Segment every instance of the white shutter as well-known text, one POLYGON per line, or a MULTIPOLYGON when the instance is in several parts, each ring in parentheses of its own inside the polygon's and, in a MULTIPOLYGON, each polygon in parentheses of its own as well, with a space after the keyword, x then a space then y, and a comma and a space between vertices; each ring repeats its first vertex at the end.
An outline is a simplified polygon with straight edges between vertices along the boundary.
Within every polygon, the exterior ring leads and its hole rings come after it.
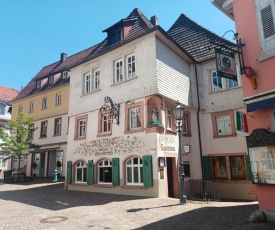
POLYGON ((261 43, 261 51, 262 55, 267 54, 273 51, 275 51, 275 0, 255 0, 256 11, 258 23, 260 39, 261 43))

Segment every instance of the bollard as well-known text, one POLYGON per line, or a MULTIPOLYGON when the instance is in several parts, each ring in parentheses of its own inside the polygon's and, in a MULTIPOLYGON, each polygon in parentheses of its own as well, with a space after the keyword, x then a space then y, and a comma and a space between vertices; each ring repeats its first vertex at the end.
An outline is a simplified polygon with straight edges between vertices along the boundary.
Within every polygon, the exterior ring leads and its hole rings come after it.
POLYGON ((56 182, 58 181, 58 173, 56 169, 54 171, 53 177, 53 181, 56 182))

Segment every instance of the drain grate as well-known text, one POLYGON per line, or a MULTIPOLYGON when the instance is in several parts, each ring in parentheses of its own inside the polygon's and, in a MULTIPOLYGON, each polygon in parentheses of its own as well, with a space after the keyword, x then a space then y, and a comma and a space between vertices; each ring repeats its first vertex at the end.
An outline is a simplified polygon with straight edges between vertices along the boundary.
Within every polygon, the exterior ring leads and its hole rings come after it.
POLYGON ((62 216, 54 216, 56 217, 51 217, 45 218, 40 220, 40 223, 54 223, 63 222, 67 220, 69 218, 62 216))

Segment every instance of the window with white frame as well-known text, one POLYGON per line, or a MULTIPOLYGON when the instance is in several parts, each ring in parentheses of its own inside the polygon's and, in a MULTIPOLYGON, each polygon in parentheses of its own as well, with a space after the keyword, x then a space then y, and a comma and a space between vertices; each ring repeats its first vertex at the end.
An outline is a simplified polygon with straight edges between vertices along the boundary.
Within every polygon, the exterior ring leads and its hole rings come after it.
POLYGON ((53 84, 54 80, 54 76, 50 76, 49 79, 48 84, 49 82, 49 85, 53 84))
POLYGON ((42 98, 42 110, 48 109, 47 108, 47 98, 42 98))
POLYGON ((35 102, 31 101, 29 107, 29 113, 33 113, 34 111, 34 103, 35 102))
POLYGON ((111 131, 111 122, 110 115, 108 114, 104 114, 103 116, 102 114, 101 125, 101 131, 102 133, 106 133, 111 131))
POLYGON ((115 31, 111 33, 110 32, 109 40, 109 44, 111 45, 116 43, 122 40, 122 31, 123 30, 119 29, 115 31))
POLYGON ((232 130, 231 125, 230 115, 225 115, 221 116, 217 116, 216 118, 217 132, 218 135, 228 135, 232 134, 232 130))
POLYGON ((40 89, 41 87, 41 81, 37 81, 36 86, 37 89, 40 89))
POLYGON ((56 95, 56 103, 55 101, 56 106, 61 106, 61 94, 59 93, 57 94, 56 95))
POLYGON ((108 160, 103 160, 99 162, 98 167, 98 183, 112 183, 112 162, 108 160))
POLYGON ((184 134, 188 134, 188 123, 187 118, 188 120, 187 115, 184 114, 183 116, 182 123, 182 133, 184 134))
POLYGON ((55 119, 54 130, 54 135, 61 135, 61 129, 62 119, 61 118, 57 118, 55 119))
POLYGON ((78 138, 85 137, 86 135, 86 119, 82 119, 78 120, 78 125, 77 136, 78 138))
POLYGON ((136 63, 135 54, 129 54, 124 56, 119 59, 114 61, 114 75, 113 84, 116 84, 133 78, 136 77, 136 63))
POLYGON ((41 124, 41 131, 40 136, 43 137, 47 137, 47 126, 48 122, 46 121, 42 121, 41 124))
POLYGON ((75 182, 78 183, 87 182, 87 166, 86 162, 82 161, 78 162, 75 166, 75 182))
POLYGON ((236 81, 235 81, 231 79, 222 78, 218 76, 216 70, 212 70, 211 69, 210 74, 211 92, 215 92, 228 89, 236 88, 241 86, 240 81, 239 75, 237 76, 238 80, 236 81))
POLYGON ((167 129, 172 129, 172 110, 171 109, 167 109, 166 112, 167 117, 166 115, 167 118, 167 129))
POLYGON ((31 141, 34 137, 34 124, 30 124, 29 127, 30 132, 29 133, 29 139, 31 139, 31 141))
POLYGON ((5 113, 5 105, 1 103, 0 104, 0 115, 4 115, 5 113))
POLYGON ((257 60, 261 61, 272 56, 275 56, 275 1, 273 0, 255 0, 257 20, 259 33, 261 49, 261 57, 257 60))
POLYGON ((100 71, 101 70, 97 69, 93 71, 93 77, 92 82, 93 80, 92 91, 94 91, 99 90, 100 86, 100 71))
POLYGON ((114 81, 115 85, 117 83, 119 83, 123 81, 123 61, 121 58, 120 60, 116 60, 114 64, 115 66, 115 77, 114 81))
POLYGON ((126 163, 126 184, 129 185, 143 185, 143 166, 142 159, 138 158, 130 158, 126 163))
POLYGON ((62 73, 62 79, 66 79, 68 75, 68 73, 69 72, 65 71, 63 72, 62 73))
POLYGON ((139 129, 141 128, 141 108, 139 107, 137 108, 135 108, 129 109, 129 126, 130 130, 139 129))
POLYGON ((87 94, 91 92, 92 86, 91 88, 92 84, 91 76, 90 72, 88 72, 84 74, 84 94, 87 94))
POLYGON ((22 113, 23 111, 23 106, 21 105, 19 105, 18 110, 18 115, 22 113))
POLYGON ((135 77, 135 55, 133 54, 126 56, 126 80, 135 77))

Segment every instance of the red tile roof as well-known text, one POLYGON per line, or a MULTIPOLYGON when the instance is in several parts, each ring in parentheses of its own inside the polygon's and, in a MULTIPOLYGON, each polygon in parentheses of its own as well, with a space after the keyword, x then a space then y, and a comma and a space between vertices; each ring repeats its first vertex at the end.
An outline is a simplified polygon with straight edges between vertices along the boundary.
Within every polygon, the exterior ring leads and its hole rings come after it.
POLYGON ((4 86, 0 86, 0 101, 4 102, 8 102, 12 100, 18 95, 18 91, 15 89, 9 88, 4 86))

